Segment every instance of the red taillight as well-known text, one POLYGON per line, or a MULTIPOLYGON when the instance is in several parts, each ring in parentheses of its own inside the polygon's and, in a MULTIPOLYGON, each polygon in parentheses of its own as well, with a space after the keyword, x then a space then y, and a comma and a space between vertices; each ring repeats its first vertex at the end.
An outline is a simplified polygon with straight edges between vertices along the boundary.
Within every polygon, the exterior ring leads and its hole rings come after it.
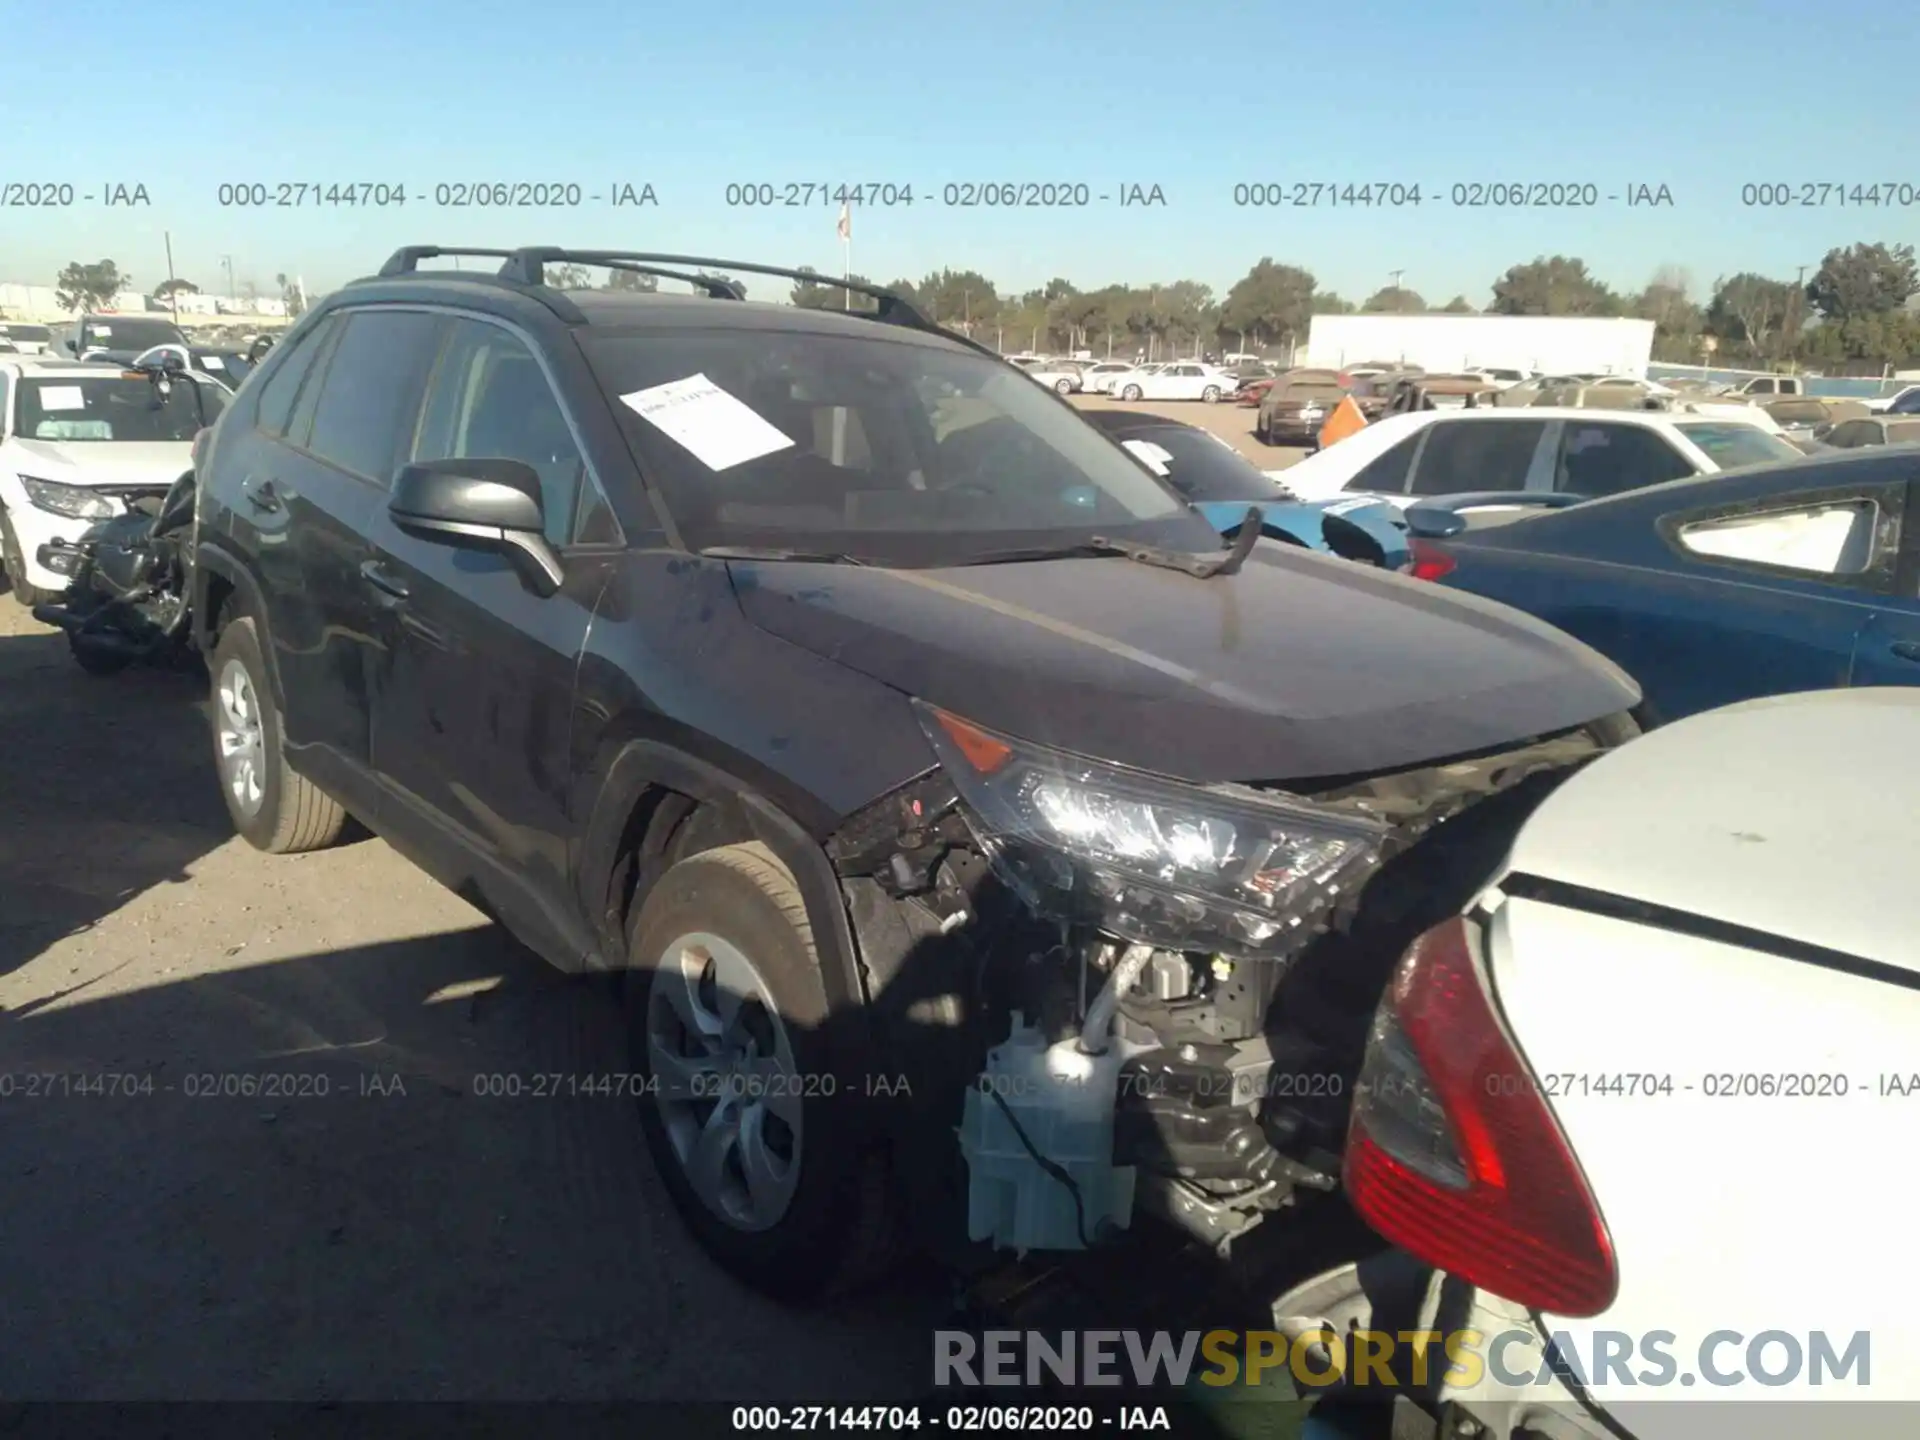
POLYGON ((1457 568, 1457 562, 1443 550, 1433 543, 1416 538, 1410 541, 1409 547, 1411 559, 1408 571, 1413 577, 1426 580, 1439 580, 1457 568))
POLYGON ((1355 1100, 1344 1169, 1347 1192, 1358 1213, 1383 1237, 1427 1263, 1516 1303, 1555 1315, 1586 1318, 1608 1309, 1618 1290, 1618 1272, 1604 1218, 1530 1068, 1508 1038, 1477 971, 1465 920, 1454 918, 1425 933, 1407 952, 1376 1018, 1355 1100))

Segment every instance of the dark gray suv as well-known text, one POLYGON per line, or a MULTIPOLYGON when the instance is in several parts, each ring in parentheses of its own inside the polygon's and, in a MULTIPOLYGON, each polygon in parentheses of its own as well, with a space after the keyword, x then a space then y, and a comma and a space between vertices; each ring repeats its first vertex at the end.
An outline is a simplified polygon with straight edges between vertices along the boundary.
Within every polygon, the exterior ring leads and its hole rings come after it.
POLYGON ((723 273, 799 273, 697 257, 541 249, 483 252, 414 247, 320 302, 268 356, 218 424, 200 470, 194 606, 212 678, 219 777, 236 827, 258 848, 285 853, 333 843, 350 813, 566 970, 624 976, 639 1121, 686 1221, 720 1260, 770 1291, 806 1296, 874 1274, 896 1241, 1077 1249, 1142 1216, 1164 1217, 1218 1244, 1336 1182, 1345 1090, 1384 980, 1407 940, 1477 884, 1540 789, 1630 733, 1634 684, 1596 654, 1528 617, 1430 584, 1247 536, 1232 547, 1161 477, 1015 368, 875 289, 853 313, 751 303, 723 273), (600 266, 693 283, 694 295, 560 291, 543 284, 548 264, 600 266), (496 255, 497 276, 420 268, 451 253, 496 255))

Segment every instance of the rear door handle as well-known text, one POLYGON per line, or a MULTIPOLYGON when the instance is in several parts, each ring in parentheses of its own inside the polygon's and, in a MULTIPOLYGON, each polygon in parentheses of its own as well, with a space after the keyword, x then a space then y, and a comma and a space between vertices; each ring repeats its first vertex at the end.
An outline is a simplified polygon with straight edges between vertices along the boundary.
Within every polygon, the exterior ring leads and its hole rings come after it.
POLYGON ((279 511, 282 507, 280 495, 271 479, 255 480, 250 479, 243 484, 242 490, 247 500, 256 510, 269 513, 279 511))
POLYGON ((1920 662, 1920 641, 1900 641, 1894 643, 1889 647, 1893 655, 1906 661, 1920 662))
POLYGON ((409 589, 404 582, 387 571, 378 560, 369 560, 360 565, 360 574, 367 583, 393 600, 403 601, 409 598, 409 589))

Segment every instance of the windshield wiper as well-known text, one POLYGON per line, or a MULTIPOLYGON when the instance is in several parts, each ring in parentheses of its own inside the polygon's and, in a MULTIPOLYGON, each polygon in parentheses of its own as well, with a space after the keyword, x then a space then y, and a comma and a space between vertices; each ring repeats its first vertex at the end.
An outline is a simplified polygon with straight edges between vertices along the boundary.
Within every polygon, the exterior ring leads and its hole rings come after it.
POLYGON ((1179 571, 1204 580, 1239 572, 1262 533, 1264 513, 1259 505, 1250 506, 1231 548, 1223 554, 1202 555, 1097 536, 1061 547, 991 552, 968 563, 992 564, 1087 556, 1116 555, 1147 565, 1179 571))
POLYGON ((748 561, 785 561, 840 564, 863 566, 870 562, 842 552, 813 551, 775 547, 728 546, 710 546, 696 552, 704 557, 748 561))

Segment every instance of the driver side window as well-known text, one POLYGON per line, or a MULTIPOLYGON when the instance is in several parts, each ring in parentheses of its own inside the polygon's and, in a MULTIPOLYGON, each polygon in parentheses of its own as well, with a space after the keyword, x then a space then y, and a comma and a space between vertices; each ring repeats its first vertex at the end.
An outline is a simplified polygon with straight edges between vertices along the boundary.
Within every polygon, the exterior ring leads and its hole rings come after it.
POLYGON ((533 352, 512 332, 479 320, 454 321, 430 379, 410 456, 413 461, 471 458, 512 459, 529 465, 540 475, 546 539, 560 547, 572 543, 575 512, 582 486, 589 485, 583 459, 556 396, 533 352))

